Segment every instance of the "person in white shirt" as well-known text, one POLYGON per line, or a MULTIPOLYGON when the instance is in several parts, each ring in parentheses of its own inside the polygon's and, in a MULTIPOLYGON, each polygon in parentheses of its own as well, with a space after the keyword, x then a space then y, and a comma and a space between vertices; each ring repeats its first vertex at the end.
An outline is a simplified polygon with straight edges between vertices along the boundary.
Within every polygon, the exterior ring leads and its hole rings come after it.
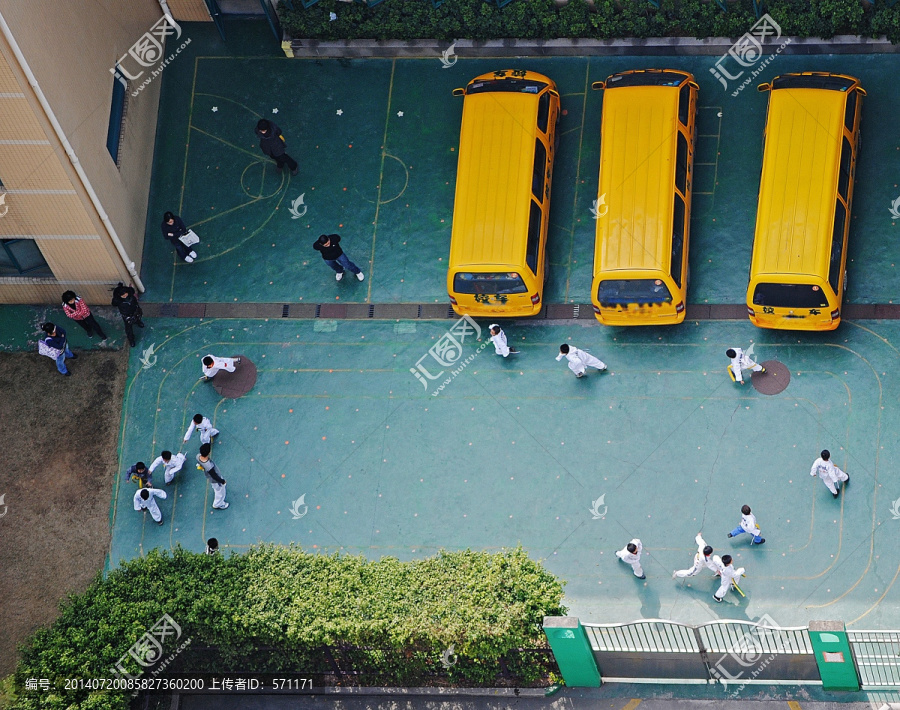
POLYGON ((193 434, 195 429, 199 432, 201 445, 210 443, 212 438, 218 435, 219 431, 213 427, 209 419, 200 414, 200 413, 195 414, 183 440, 185 443, 189 441, 193 434))
POLYGON ((830 453, 827 449, 820 452, 820 457, 813 464, 810 473, 811 476, 819 476, 832 494, 835 499, 839 494, 836 484, 843 481, 845 485, 849 484, 849 475, 837 467, 830 460, 830 453))
POLYGON ((762 544, 767 541, 760 536, 760 527, 754 514, 752 514, 751 509, 748 505, 743 505, 741 509, 742 515, 740 523, 735 529, 728 533, 728 537, 732 538, 744 533, 749 533, 752 539, 750 544, 762 544))
POLYGON ((722 568, 716 565, 713 556, 713 548, 706 543, 702 536, 702 533, 698 533, 695 539, 698 549, 694 557, 692 568, 681 570, 677 570, 673 572, 673 578, 682 578, 694 576, 700 572, 705 567, 718 575, 722 568))
POLYGON ((592 367, 600 371, 608 370, 607 365, 597 358, 591 355, 586 351, 567 344, 562 344, 556 358, 557 362, 566 357, 568 362, 568 366, 578 378, 583 377, 586 371, 586 367, 592 367))
POLYGON ((152 488, 141 488, 135 494, 133 500, 135 511, 149 511, 154 521, 159 525, 163 524, 161 512, 155 498, 166 499, 167 495, 165 491, 152 488))
POLYGON ((512 354, 519 354, 518 350, 514 348, 510 348, 507 343, 507 338, 504 332, 498 324, 492 324, 489 326, 491 335, 490 339, 495 347, 495 353, 505 358, 512 354))
POLYGON ((185 454, 180 452, 173 456, 172 451, 164 450, 151 464, 149 468, 150 475, 160 465, 164 465, 164 480, 166 485, 170 485, 174 479, 175 474, 181 470, 186 459, 185 454))
POLYGON ((217 357, 209 354, 202 359, 203 380, 207 380, 212 379, 218 372, 224 369, 228 372, 234 372, 237 364, 241 364, 241 358, 225 358, 217 357))
POLYGON ((714 594, 715 601, 722 602, 726 593, 732 588, 734 581, 741 578, 745 572, 745 568, 742 567, 735 570, 732 564, 732 557, 729 555, 725 555, 720 558, 714 555, 714 562, 721 567, 720 575, 721 581, 719 589, 714 594))
POLYGON ((631 565, 634 575, 640 579, 645 579, 646 577, 641 567, 640 560, 642 553, 642 543, 640 539, 635 538, 622 549, 614 553, 619 560, 631 565))
POLYGON ((766 373, 766 369, 762 366, 755 362, 740 348, 729 348, 726 352, 726 356, 732 360, 727 368, 733 381, 744 384, 742 371, 745 369, 750 369, 754 372, 766 373))

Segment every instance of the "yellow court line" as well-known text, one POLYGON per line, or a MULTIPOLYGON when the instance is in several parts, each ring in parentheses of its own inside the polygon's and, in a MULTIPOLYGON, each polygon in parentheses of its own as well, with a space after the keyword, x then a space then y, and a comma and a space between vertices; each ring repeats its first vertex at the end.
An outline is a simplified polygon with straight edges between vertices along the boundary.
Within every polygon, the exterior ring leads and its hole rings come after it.
POLYGON ((790 710, 802 710, 800 705, 799 702, 795 701, 788 701, 788 705, 790 710))
POLYGON ((258 153, 253 152, 227 141, 220 137, 194 125, 190 123, 189 128, 216 141, 217 141, 234 150, 244 154, 258 162, 265 162, 258 153))
POLYGON ((387 101, 385 124, 381 149, 381 162, 379 170, 379 178, 373 227, 371 251, 370 256, 366 303, 371 303, 372 285, 372 280, 374 272, 376 242, 384 175, 385 159, 387 155, 387 141, 391 110, 392 96, 396 63, 396 57, 391 62, 391 71, 387 101))
MULTIPOLYGON (((577 211, 577 207, 579 192, 581 160, 578 160, 576 166, 575 188, 573 198, 573 206, 572 227, 569 231, 572 236, 570 240, 570 246, 569 257, 567 261, 567 273, 563 301, 567 303, 569 294, 571 274, 571 268, 572 256, 574 249, 574 233, 577 211)), ((580 156, 583 148, 584 128, 586 117, 586 107, 590 74, 590 62, 587 62, 585 69, 585 88, 583 93, 582 116, 580 128, 578 155, 580 156)), ((556 156, 554 152, 554 164, 556 160, 556 156)), ((545 250, 549 247, 545 243, 545 250)), ((560 103, 560 112, 563 106, 560 103)))
POLYGON ((634 710, 642 703, 642 699, 632 699, 620 710, 634 710))

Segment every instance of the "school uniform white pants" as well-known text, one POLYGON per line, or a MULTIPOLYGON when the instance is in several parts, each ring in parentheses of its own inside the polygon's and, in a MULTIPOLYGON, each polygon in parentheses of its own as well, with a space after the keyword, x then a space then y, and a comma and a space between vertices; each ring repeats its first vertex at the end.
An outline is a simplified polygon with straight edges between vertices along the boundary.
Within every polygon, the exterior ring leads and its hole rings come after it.
POLYGON ((836 478, 826 473, 820 476, 826 486, 832 494, 837 494, 838 492, 836 485, 838 481, 843 482, 848 480, 850 476, 836 466, 834 466, 834 471, 836 475, 836 478))
POLYGON ((642 577, 644 574, 639 559, 630 560, 631 554, 620 550, 615 553, 617 557, 631 566, 632 569, 635 576, 642 577))
POLYGON ((170 483, 174 480, 175 474, 182 470, 184 463, 184 459, 182 459, 180 463, 171 467, 166 467, 164 474, 164 480, 166 484, 170 483))
POLYGON ((720 586, 714 595, 718 598, 722 599, 732 587, 732 583, 731 579, 723 576, 720 579, 720 586))
POLYGON ((690 569, 679 570, 675 571, 675 576, 678 578, 692 577, 699 573, 705 565, 702 560, 695 559, 693 565, 690 569))
POLYGON ((151 496, 149 500, 145 503, 145 509, 149 511, 151 516, 155 522, 159 523, 162 519, 162 515, 160 510, 156 502, 155 496, 151 496))
POLYGON ((214 501, 212 507, 215 508, 221 508, 225 502, 226 492, 226 484, 210 483, 214 492, 214 501))
POLYGON ((208 430, 199 430, 201 444, 206 444, 211 443, 211 439, 219 434, 219 430, 212 428, 208 430))

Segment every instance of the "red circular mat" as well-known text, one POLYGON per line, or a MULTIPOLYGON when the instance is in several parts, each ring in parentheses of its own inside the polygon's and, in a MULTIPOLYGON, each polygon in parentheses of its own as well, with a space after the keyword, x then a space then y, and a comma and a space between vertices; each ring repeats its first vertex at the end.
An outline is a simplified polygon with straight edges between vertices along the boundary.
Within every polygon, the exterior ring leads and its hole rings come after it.
POLYGON ((786 365, 776 360, 768 360, 760 364, 766 369, 766 373, 756 372, 752 373, 751 383, 756 390, 762 394, 767 395, 775 395, 785 390, 790 381, 790 372, 786 365))
POLYGON ((219 371, 211 380, 212 385, 218 394, 225 398, 235 399, 248 393, 255 385, 257 378, 257 369, 254 363, 244 355, 233 355, 234 358, 241 358, 241 363, 236 365, 235 372, 219 371))

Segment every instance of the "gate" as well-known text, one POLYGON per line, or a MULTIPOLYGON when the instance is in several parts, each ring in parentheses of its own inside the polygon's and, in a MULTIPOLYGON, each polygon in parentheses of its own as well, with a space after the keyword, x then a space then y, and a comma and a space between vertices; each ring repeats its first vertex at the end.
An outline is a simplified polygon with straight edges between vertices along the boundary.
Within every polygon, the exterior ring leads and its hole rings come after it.
POLYGON ((900 686, 900 631, 854 631, 848 630, 847 633, 860 681, 862 689, 896 687, 900 686))
POLYGON ((704 683, 719 682, 727 684, 768 683, 820 683, 814 654, 806 627, 783 628, 764 616, 759 622, 725 620, 713 621, 697 626, 657 619, 617 624, 584 624, 598 667, 605 680, 615 682, 704 683))

